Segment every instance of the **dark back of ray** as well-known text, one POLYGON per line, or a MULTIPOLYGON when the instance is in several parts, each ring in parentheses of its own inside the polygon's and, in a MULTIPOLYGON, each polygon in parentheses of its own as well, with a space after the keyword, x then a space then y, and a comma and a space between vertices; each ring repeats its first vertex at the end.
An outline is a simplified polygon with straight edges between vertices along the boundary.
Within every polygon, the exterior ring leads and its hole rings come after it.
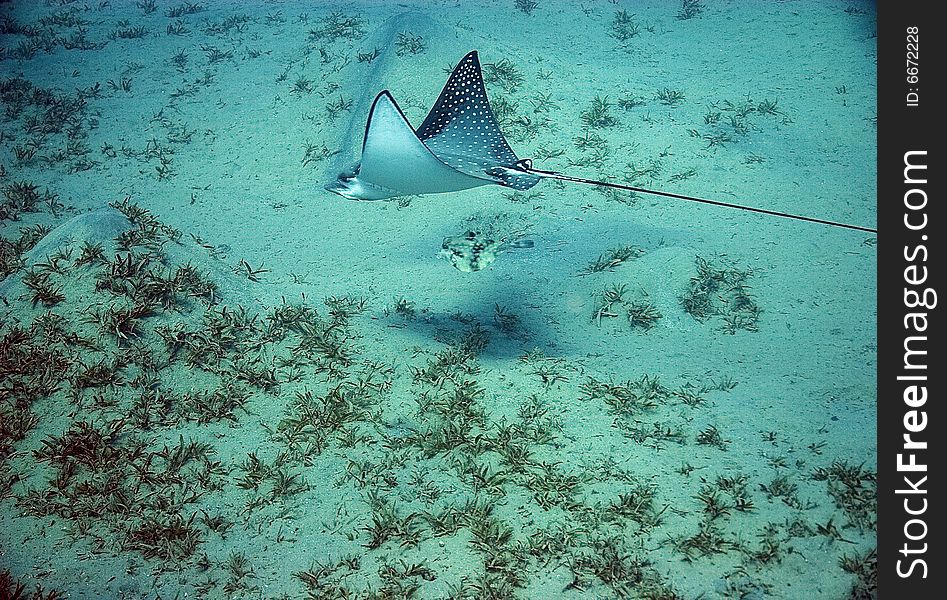
POLYGON ((877 229, 863 226, 675 193, 583 178, 562 173, 534 168, 530 159, 518 159, 501 132, 487 97, 477 52, 472 50, 458 63, 428 116, 417 130, 417 135, 438 158, 453 168, 472 176, 482 176, 485 172, 499 184, 519 190, 529 189, 543 178, 552 178, 576 183, 600 186, 653 195, 841 228, 877 234, 877 229))
POLYGON ((424 122, 416 130, 418 137, 438 158, 453 168, 471 176, 480 177, 485 173, 496 180, 498 184, 520 190, 528 189, 540 181, 542 177, 530 174, 516 168, 519 160, 505 139, 501 131, 488 101, 477 52, 472 50, 458 63, 424 122))

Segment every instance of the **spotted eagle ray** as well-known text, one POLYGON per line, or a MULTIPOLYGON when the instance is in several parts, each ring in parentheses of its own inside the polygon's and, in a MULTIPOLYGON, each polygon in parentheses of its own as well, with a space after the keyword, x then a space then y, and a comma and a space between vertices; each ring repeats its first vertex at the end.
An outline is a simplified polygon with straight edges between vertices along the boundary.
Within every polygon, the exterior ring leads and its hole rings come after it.
POLYGON ((431 110, 420 126, 414 129, 388 90, 379 92, 370 108, 362 145, 361 161, 341 173, 326 189, 349 199, 360 200, 380 200, 397 196, 445 193, 493 184, 520 190, 529 189, 545 178, 620 189, 849 229, 877 233, 877 229, 749 206, 609 182, 597 181, 534 168, 531 160, 518 158, 503 136, 488 100, 477 51, 471 51, 457 64, 431 110))

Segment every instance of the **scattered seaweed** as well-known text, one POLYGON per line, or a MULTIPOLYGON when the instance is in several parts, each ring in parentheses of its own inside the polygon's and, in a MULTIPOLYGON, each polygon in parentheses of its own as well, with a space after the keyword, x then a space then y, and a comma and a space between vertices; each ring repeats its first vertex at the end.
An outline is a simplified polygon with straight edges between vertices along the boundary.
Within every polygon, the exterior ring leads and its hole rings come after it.
POLYGON ((322 19, 319 26, 309 31, 309 36, 310 40, 316 41, 325 39, 331 42, 338 40, 355 40, 361 38, 364 34, 364 21, 359 15, 346 15, 342 10, 336 10, 331 13, 322 19))
POLYGON ((624 263, 637 258, 644 254, 644 250, 634 245, 621 245, 610 249, 588 264, 579 275, 585 275, 607 271, 613 271, 614 268, 624 263))
POLYGON ((633 418, 667 401, 671 394, 660 382, 658 378, 645 375, 637 380, 629 380, 619 383, 612 381, 605 382, 589 377, 587 381, 580 386, 584 400, 599 400, 605 403, 613 413, 624 418, 633 418))
POLYGON ((710 425, 699 432, 696 436, 696 443, 700 445, 704 445, 716 447, 726 452, 729 441, 725 440, 715 425, 710 425))
POLYGON ((590 105, 581 115, 583 123, 589 128, 606 128, 613 127, 617 124, 617 120, 610 112, 612 106, 607 97, 599 96, 595 96, 590 105))
POLYGON ((290 89, 290 93, 296 95, 307 95, 313 93, 313 81, 303 76, 299 76, 293 83, 290 89))
POLYGON ((358 62, 370 64, 372 62, 381 55, 381 49, 376 47, 372 50, 368 52, 361 52, 357 53, 357 58, 358 62))
MULTIPOLYGON (((500 86, 507 95, 516 92, 523 83, 524 77, 520 71, 510 59, 503 58, 495 62, 482 64, 482 69, 484 82, 489 85, 495 84, 500 86)), ((494 102, 494 110, 496 113, 496 102, 494 102)))
POLYGON ((65 592, 53 589, 47 590, 37 584, 33 589, 32 593, 28 593, 26 584, 19 580, 7 569, 0 569, 0 598, 12 600, 59 600, 66 597, 65 592))
POLYGON ((843 460, 836 460, 827 467, 816 468, 812 475, 813 480, 826 482, 827 490, 838 508, 843 511, 848 521, 848 526, 857 528, 861 531, 874 528, 876 523, 877 485, 877 476, 875 472, 865 468, 861 465, 852 465, 843 460))
POLYGON ((625 9, 616 11, 609 25, 608 34, 615 39, 622 43, 627 42, 640 34, 641 30, 641 26, 635 19, 635 15, 628 13, 625 9))
POLYGON ((536 0, 514 0, 514 7, 521 12, 527 15, 531 15, 533 11, 539 7, 539 2, 536 0))
POLYGON ((704 9, 704 6, 700 0, 682 0, 681 8, 676 15, 677 20, 687 20, 695 17, 702 13, 704 9))
POLYGON ((119 22, 119 28, 110 34, 110 39, 119 39, 132 40, 142 38, 149 34, 148 30, 144 26, 130 27, 127 21, 119 22))
POLYGON ((409 32, 400 32, 395 43, 396 54, 399 56, 416 55, 424 52, 427 46, 423 39, 420 35, 416 35, 409 32))
POLYGON ((878 575, 877 550, 873 549, 862 555, 857 554, 851 555, 846 554, 839 558, 839 564, 843 570, 857 578, 848 596, 853 599, 865 599, 877 597, 877 581, 878 575))
POLYGON ((326 113, 329 120, 333 121, 339 117, 342 112, 350 112, 352 107, 353 101, 352 99, 347 99, 340 95, 337 99, 329 101, 326 105, 326 113))
POLYGON ((631 92, 626 91, 620 95, 617 101, 617 105, 622 109, 627 111, 646 104, 647 103, 646 99, 631 92))
POLYGON ((199 3, 185 2, 185 3, 169 8, 166 13, 166 16, 170 18, 178 18, 189 15, 197 14, 204 11, 205 7, 199 3))
POLYGON ((654 304, 648 301, 633 301, 626 304, 627 315, 629 323, 633 329, 642 329, 646 331, 654 327, 657 321, 663 316, 657 309, 654 304))
POLYGON ((661 103, 668 106, 675 107, 685 100, 685 94, 679 90, 675 90, 666 87, 658 90, 656 97, 661 103))
POLYGON ((599 327, 603 317, 617 317, 620 315, 612 308, 616 304, 620 304, 624 302, 624 296, 628 287, 624 284, 614 284, 602 291, 598 306, 593 313, 592 318, 599 327))
POLYGON ((697 257, 696 262, 697 274, 692 278, 687 292, 679 298, 682 307, 698 321, 702 321, 714 315, 720 315, 723 321, 723 332, 732 335, 741 330, 753 332, 758 331, 758 323, 762 310, 756 303, 747 282, 752 272, 720 267, 713 265, 701 257, 697 257))

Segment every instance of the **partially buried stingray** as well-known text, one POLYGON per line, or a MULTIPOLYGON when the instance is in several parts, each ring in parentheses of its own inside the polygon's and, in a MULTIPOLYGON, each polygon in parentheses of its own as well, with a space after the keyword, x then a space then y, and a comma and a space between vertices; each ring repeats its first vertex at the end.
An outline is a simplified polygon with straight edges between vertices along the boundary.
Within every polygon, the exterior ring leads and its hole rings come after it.
POLYGON ((532 248, 535 243, 531 240, 522 239, 510 240, 493 240, 478 232, 467 231, 464 235, 445 237, 442 244, 442 253, 450 260, 454 267, 463 272, 473 272, 481 270, 494 262, 499 254, 509 249, 523 249, 532 248))
POLYGON ((361 160, 326 186, 327 190, 353 200, 379 200, 398 196, 431 194, 457 191, 492 184, 523 190, 529 189, 544 178, 549 178, 652 194, 711 205, 875 233, 875 229, 765 209, 602 181, 597 181, 534 168, 531 160, 518 158, 504 138, 488 101, 477 52, 472 50, 458 63, 428 115, 415 131, 388 90, 384 90, 377 95, 370 109, 363 140, 361 160))

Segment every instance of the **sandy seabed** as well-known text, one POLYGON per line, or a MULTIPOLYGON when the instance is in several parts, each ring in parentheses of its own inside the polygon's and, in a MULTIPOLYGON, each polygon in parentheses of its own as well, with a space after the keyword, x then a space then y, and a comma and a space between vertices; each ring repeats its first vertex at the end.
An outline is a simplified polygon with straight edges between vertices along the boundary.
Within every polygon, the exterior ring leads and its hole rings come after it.
POLYGON ((872 598, 875 578, 875 239, 872 235, 652 196, 549 181, 521 193, 498 186, 380 202, 349 202, 322 189, 358 153, 368 107, 378 91, 389 88, 413 124, 421 123, 457 60, 478 49, 493 110, 512 148, 542 169, 872 227, 875 219, 875 13, 871 3, 807 2, 348 2, 45 1, 0 3, 0 278, 0 598, 872 598), (469 231, 533 240, 533 248, 505 251, 485 270, 464 274, 439 255, 442 239, 469 231))

